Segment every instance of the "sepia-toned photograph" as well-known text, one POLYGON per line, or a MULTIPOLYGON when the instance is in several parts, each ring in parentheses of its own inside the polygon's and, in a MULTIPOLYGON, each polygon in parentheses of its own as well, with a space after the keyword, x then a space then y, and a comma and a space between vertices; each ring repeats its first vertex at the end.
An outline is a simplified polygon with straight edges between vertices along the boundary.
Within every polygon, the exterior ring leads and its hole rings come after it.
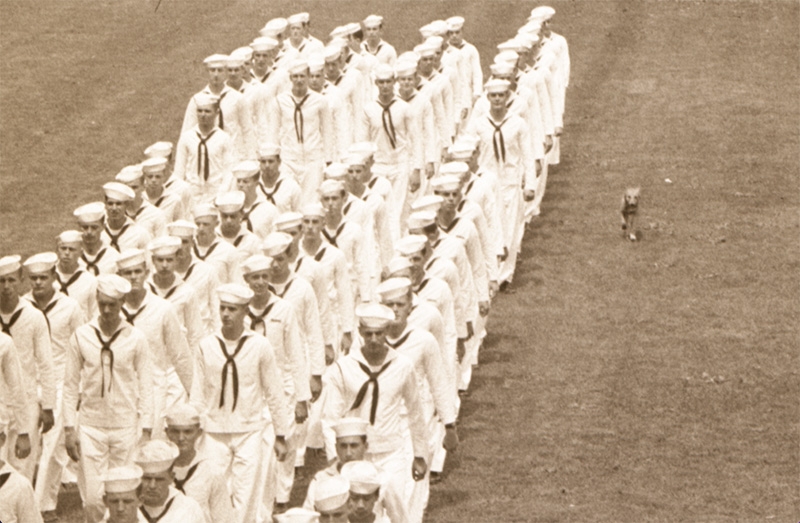
POLYGON ((701 523, 798 522, 800 510, 800 0, 101 0, 7 0, 0 10, 0 523, 701 523))

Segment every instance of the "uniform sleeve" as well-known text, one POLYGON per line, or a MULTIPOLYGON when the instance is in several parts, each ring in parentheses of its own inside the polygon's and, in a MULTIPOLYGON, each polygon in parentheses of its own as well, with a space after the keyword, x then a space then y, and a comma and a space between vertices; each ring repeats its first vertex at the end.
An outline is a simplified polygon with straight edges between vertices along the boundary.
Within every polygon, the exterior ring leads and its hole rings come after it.
POLYGON ((78 303, 78 307, 74 307, 70 315, 69 322, 69 332, 74 333, 77 328, 87 322, 87 319, 83 309, 78 303))
POLYGON ((391 236, 390 222, 388 210, 385 200, 375 193, 374 197, 377 201, 373 218, 376 234, 375 233, 378 250, 380 267, 382 269, 387 267, 394 255, 394 251, 391 236))
POLYGON ((191 392, 192 388, 193 366, 193 359, 188 345, 186 340, 182 334, 179 320, 172 304, 164 310, 162 326, 162 336, 169 360, 173 366, 187 394, 191 392))
POLYGON ((411 149, 411 167, 414 169, 424 169, 425 165, 425 149, 423 141, 424 137, 421 119, 414 116, 410 105, 406 104, 404 114, 405 126, 409 134, 411 149))
POLYGON ((479 238, 486 266, 487 277, 489 281, 498 281, 498 273, 497 258, 495 254, 495 248, 485 215, 479 205, 475 204, 476 208, 475 210, 473 222, 479 238))
POLYGON ((483 90, 483 74, 479 54, 476 48, 469 43, 468 54, 472 78, 471 81, 473 93, 473 97, 479 97, 483 90))
POLYGON ((152 362, 149 356, 149 348, 145 337, 142 334, 137 344, 134 365, 138 382, 138 409, 140 417, 140 424, 142 429, 152 429, 154 425, 153 371, 152 366, 152 362))
POLYGON ((335 142, 334 150, 337 158, 345 155, 350 143, 349 137, 352 137, 352 121, 351 114, 346 106, 340 101, 330 100, 330 112, 335 132, 334 138, 335 142))
POLYGON ((442 99, 446 121, 443 123, 448 133, 442 137, 447 146, 452 142, 452 138, 454 134, 454 124, 455 104, 453 87, 446 75, 443 82, 444 87, 442 90, 442 99))
MULTIPOLYGON (((198 299, 196 291, 192 291, 190 299, 186 303, 184 307, 184 324, 186 328, 186 339, 189 349, 189 354, 192 361, 196 356, 199 342, 203 335, 203 329, 200 308, 201 300, 198 299)), ((190 387, 187 391, 191 391, 190 387)))
POLYGON ((194 369, 191 392, 189 396, 189 400, 190 404, 196 407, 203 416, 207 415, 207 403, 205 397, 205 385, 206 381, 205 376, 206 371, 205 358, 203 354, 203 341, 201 341, 198 347, 198 352, 194 364, 194 369))
POLYGON ((436 146, 436 128, 434 118, 433 106, 429 103, 424 103, 420 114, 423 143, 423 154, 425 163, 434 163, 440 161, 441 150, 438 150, 436 146))
POLYGON ((312 290, 308 289, 310 292, 303 292, 303 325, 305 329, 306 342, 308 346, 307 352, 311 375, 318 376, 322 375, 325 369, 325 350, 318 307, 312 290))
POLYGON ((456 321, 456 327, 459 338, 466 338, 467 334, 466 324, 468 320, 467 316, 468 310, 469 294, 466 290, 462 292, 461 281, 458 276, 458 272, 454 263, 446 273, 443 278, 448 284, 454 299, 454 310, 456 321))
POLYGON ((473 276, 473 281, 477 291, 479 301, 489 301, 488 288, 488 282, 486 262, 478 233, 471 221, 467 221, 465 229, 468 231, 466 237, 464 246, 469 261, 473 276))
POLYGON ((79 397, 80 377, 83 360, 80 350, 78 340, 77 333, 73 333, 66 350, 66 356, 65 373, 62 396, 62 409, 65 427, 76 427, 77 408, 79 397))
POLYGON ((355 134, 355 142, 359 142, 370 141, 370 130, 371 126, 366 102, 363 108, 356 113, 355 117, 356 121, 355 134))
POLYGON ((353 260, 354 266, 356 272, 360 298, 362 302, 367 302, 372 300, 374 296, 369 259, 369 252, 371 252, 368 246, 370 236, 368 231, 363 231, 359 226, 356 233, 353 237, 353 260))
POLYGON ((525 190, 531 190, 535 191, 537 189, 538 181, 535 162, 529 128, 523 123, 519 134, 520 146, 522 157, 522 163, 524 167, 524 186, 525 190))
POLYGON ((274 143, 279 144, 281 143, 281 137, 280 133, 281 123, 281 116, 280 107, 277 96, 266 102, 265 108, 266 128, 265 139, 274 143))
POLYGON ((332 162, 335 158, 335 133, 336 131, 333 124, 333 119, 331 115, 331 111, 326 100, 321 98, 319 117, 320 119, 320 132, 322 136, 323 144, 323 154, 326 162, 332 162))
POLYGON ((263 84, 255 80, 256 84, 252 87, 251 100, 251 110, 253 114, 254 127, 256 142, 256 147, 260 144, 268 141, 269 136, 268 132, 269 120, 269 100, 267 96, 267 89, 263 84))
POLYGON ((244 149, 242 152, 245 159, 257 157, 256 132, 254 126, 254 119, 247 100, 244 94, 236 104, 237 117, 241 134, 241 144, 244 149))
POLYGON ((195 101, 194 96, 192 96, 189 101, 187 105, 181 130, 181 134, 187 131, 192 129, 198 123, 197 118, 197 107, 195 101))
POLYGON ((323 336, 326 345, 336 346, 336 334, 328 291, 328 283, 325 278, 319 264, 312 266, 314 274, 310 282, 312 286, 317 302, 323 336))
POLYGON ((450 139, 448 127, 448 122, 446 114, 446 110, 444 105, 442 92, 433 90, 434 86, 431 85, 427 88, 430 89, 430 100, 433 110, 434 116, 434 120, 437 126, 438 143, 437 144, 439 151, 436 155, 440 154, 442 148, 447 146, 450 139))
POLYGON ((274 353, 266 338, 262 338, 263 344, 262 353, 260 359, 260 372, 261 386, 266 398, 275 427, 275 432, 276 436, 286 436, 288 432, 289 422, 289 410, 286 403, 286 397, 283 390, 283 383, 274 353))
POLYGON ((18 359, 12 342, 9 337, 8 344, 4 343, 0 350, 0 354, 2 354, 2 370, 4 386, 0 388, 7 396, 2 399, 2 403, 6 406, 10 408, 20 428, 20 433, 32 433, 36 428, 36 423, 32 420, 27 419, 26 398, 27 394, 22 381, 20 368, 18 359))
POLYGON ((405 376, 402 388, 402 394, 406 407, 413 448, 415 457, 423 457, 428 455, 428 437, 427 430, 417 388, 417 380, 413 368, 409 366, 409 369, 405 376))
POLYGON ((542 71, 536 71, 537 77, 535 83, 540 105, 540 111, 542 115, 544 129, 546 135, 552 135, 554 131, 553 113, 552 111, 551 98, 546 80, 546 73, 542 71))
POLYGON ((454 397, 453 392, 456 388, 452 382, 450 374, 446 371, 440 351, 432 334, 425 332, 424 357, 423 363, 427 381, 428 381, 436 410, 439 417, 443 424, 447 424, 455 422, 455 410, 453 401, 454 397))
POLYGON ((342 323, 342 332, 352 332, 355 328, 355 321, 354 312, 355 306, 353 292, 351 282, 347 272, 346 261, 343 255, 335 257, 334 266, 334 277, 337 294, 337 304, 339 317, 342 323))
POLYGON ((314 499, 316 487, 316 476, 310 482, 307 489, 307 493, 304 501, 302 507, 307 510, 314 511, 314 499))
POLYGON ((345 386, 343 374, 340 363, 335 361, 328 369, 324 377, 324 385, 323 389, 325 393, 324 401, 322 407, 322 426, 323 434, 327 456, 336 456, 335 433, 333 426, 337 421, 343 417, 347 410, 347 406, 345 402, 345 386))
POLYGON ((55 409, 56 397, 55 377, 54 373, 51 341, 49 329, 46 318, 41 312, 37 311, 34 322, 34 344, 35 356, 38 373, 39 385, 41 388, 41 395, 40 402, 43 409, 55 409))
POLYGON ((311 395, 309 381, 310 372, 307 358, 306 357, 300 332, 300 328, 292 307, 286 307, 287 314, 283 326, 283 338, 284 346, 289 357, 294 385, 296 401, 310 401, 311 395))
POLYGON ((186 171, 188 158, 188 145, 186 135, 182 134, 178 142, 176 149, 175 161, 172 175, 170 176, 170 180, 180 180, 184 181, 187 180, 187 175, 186 171))

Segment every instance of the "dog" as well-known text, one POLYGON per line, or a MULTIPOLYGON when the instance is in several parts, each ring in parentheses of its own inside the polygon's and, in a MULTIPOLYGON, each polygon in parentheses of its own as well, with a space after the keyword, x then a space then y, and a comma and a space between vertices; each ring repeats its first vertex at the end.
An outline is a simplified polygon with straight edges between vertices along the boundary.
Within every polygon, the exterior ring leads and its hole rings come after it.
POLYGON ((624 233, 630 241, 636 241, 636 235, 634 229, 634 220, 638 210, 640 197, 640 187, 626 189, 622 199, 620 212, 622 221, 621 226, 624 233))

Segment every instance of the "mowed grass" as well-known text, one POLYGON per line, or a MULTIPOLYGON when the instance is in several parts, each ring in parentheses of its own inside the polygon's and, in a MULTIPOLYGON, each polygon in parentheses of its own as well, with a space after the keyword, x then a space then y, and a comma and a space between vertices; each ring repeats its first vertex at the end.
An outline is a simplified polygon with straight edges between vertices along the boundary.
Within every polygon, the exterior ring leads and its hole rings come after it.
MULTIPOLYGON (((462 447, 448 464, 446 481, 433 489, 428 520, 440 522, 571 521, 791 521, 800 518, 800 448, 798 434, 798 229, 799 5, 794 2, 689 2, 557 1, 557 29, 568 38, 574 62, 561 164, 551 175, 542 215, 527 233, 515 283, 517 293, 495 301, 488 337, 461 420, 462 447), (642 186, 641 243, 623 242, 616 212, 624 188, 642 186)), ((202 57, 242 45, 268 18, 301 10, 287 2, 183 2, 164 0, 154 15, 155 2, 79 2, 71 0, 45 6, 31 2, 5 3, 0 10, 0 38, 6 63, 0 81, 0 231, 3 252, 29 254, 52 247, 51 237, 72 224, 70 213, 78 204, 100 198, 99 186, 126 164, 138 161, 145 146, 159 139, 175 140, 188 96, 203 86, 202 57)), ((468 18, 466 33, 489 63, 493 44, 513 35, 532 5, 515 2, 314 2, 304 2, 317 34, 375 11, 387 16, 387 36, 402 52, 414 43, 419 25, 457 12, 468 18)), ((70 503, 65 521, 79 521, 72 497, 70 503)))

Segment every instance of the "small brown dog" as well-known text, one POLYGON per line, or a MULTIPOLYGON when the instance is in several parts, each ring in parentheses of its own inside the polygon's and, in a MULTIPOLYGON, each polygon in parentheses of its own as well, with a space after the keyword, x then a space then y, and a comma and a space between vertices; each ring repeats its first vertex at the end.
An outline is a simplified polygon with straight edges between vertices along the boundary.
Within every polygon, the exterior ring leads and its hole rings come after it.
POLYGON ((622 199, 620 213, 621 211, 622 228, 627 237, 630 241, 636 241, 636 235, 634 229, 634 220, 638 209, 640 197, 640 187, 626 189, 622 199))

